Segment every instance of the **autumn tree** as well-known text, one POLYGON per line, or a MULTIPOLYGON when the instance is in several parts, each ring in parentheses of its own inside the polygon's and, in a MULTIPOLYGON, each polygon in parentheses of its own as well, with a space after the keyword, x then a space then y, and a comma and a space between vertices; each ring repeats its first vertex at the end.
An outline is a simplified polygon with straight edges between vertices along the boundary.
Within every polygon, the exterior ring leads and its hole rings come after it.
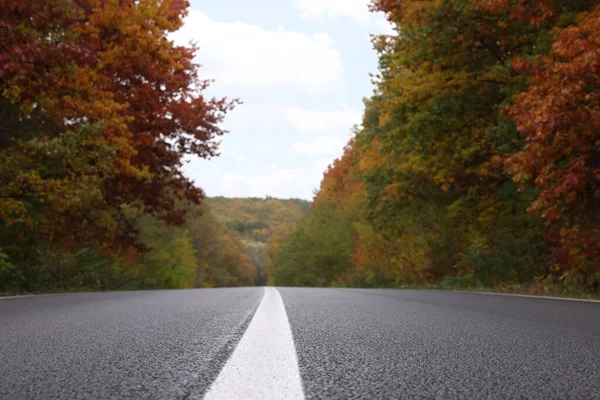
POLYGON ((506 164, 514 179, 524 187, 532 184, 540 193, 530 207, 531 211, 542 215, 549 227, 547 238, 557 246, 553 259, 557 266, 554 272, 563 279, 576 283, 590 285, 597 288, 600 283, 600 271, 597 264, 600 256, 600 135, 600 10, 596 10, 578 15, 575 25, 555 29, 555 40, 549 55, 529 60, 514 60, 516 71, 533 75, 526 90, 516 96, 514 105, 507 109, 507 113, 513 117, 521 134, 527 139, 523 149, 506 159, 506 164))
MULTIPOLYGON (((101 178, 102 184, 97 186, 106 204, 116 210, 122 203, 136 203, 148 212, 176 223, 182 223, 182 213, 173 208, 175 198, 182 197, 199 202, 203 192, 183 176, 180 169, 183 157, 190 155, 206 158, 216 155, 217 143, 214 139, 224 133, 219 124, 235 102, 222 99, 206 99, 202 93, 209 83, 199 77, 199 65, 194 62, 196 47, 176 46, 167 36, 180 27, 189 5, 187 1, 80 0, 30 1, 1 0, 0 5, 4 15, 0 28, 2 43, 0 50, 0 88, 2 92, 2 112, 7 119, 2 129, 0 141, 8 153, 5 158, 16 152, 27 153, 33 141, 55 140, 68 131, 78 131, 90 125, 98 126, 102 135, 96 140, 112 148, 110 171, 101 178)), ((31 202, 25 200, 37 196, 20 189, 16 192, 5 193, 5 223, 18 224, 23 216, 10 210, 32 209, 31 202)), ((63 174, 72 177, 89 176, 89 171, 76 170, 76 165, 68 165, 63 174)), ((28 185, 38 187, 46 185, 42 176, 39 182, 28 185)), ((72 227, 64 225, 63 230, 67 231, 72 227)))
POLYGON ((351 266, 352 243, 351 236, 351 222, 337 207, 335 202, 324 200, 315 204, 309 216, 299 221, 296 227, 285 239, 274 255, 273 261, 276 268, 272 271, 274 283, 278 285, 301 286, 332 286, 351 266))
POLYGON ((597 291, 599 275, 598 217, 598 115, 599 21, 596 0, 558 0, 533 2, 522 0, 373 0, 371 8, 385 13, 397 33, 373 38, 379 61, 379 72, 374 78, 375 92, 366 100, 362 125, 340 159, 326 170, 310 214, 278 241, 275 253, 275 277, 294 284, 316 284, 359 286, 395 286, 427 283, 450 287, 561 283, 597 291), (329 229, 315 223, 326 216, 339 227, 329 235, 351 245, 351 258, 346 258, 348 248, 336 250, 345 265, 331 277, 330 269, 314 267, 315 255, 326 254, 338 244, 328 243, 329 237, 316 241, 319 230, 329 229))
MULTIPOLYGON (((0 132, 0 254, 4 259, 0 274, 26 291, 39 287, 40 266, 54 254, 62 254, 66 260, 86 248, 115 260, 121 251, 136 243, 140 251, 144 247, 123 212, 124 207, 133 207, 173 224, 182 224, 186 209, 174 206, 183 199, 196 203, 202 200, 203 192, 182 175, 181 166, 185 156, 209 158, 218 154, 218 137, 223 134, 220 123, 236 102, 225 99, 206 98, 203 94, 209 82, 201 78, 199 66, 194 60, 198 49, 194 45, 176 46, 168 37, 182 25, 189 3, 182 0, 64 0, 42 1, 0 0, 0 112, 3 122, 0 132)), ((62 280, 57 261, 53 270, 49 267, 45 286, 49 290, 62 280)))

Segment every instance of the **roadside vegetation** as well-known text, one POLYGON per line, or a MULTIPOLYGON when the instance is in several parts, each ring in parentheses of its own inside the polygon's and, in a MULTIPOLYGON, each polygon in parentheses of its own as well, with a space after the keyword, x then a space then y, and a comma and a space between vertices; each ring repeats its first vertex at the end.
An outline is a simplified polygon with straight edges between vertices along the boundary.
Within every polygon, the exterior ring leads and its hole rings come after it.
POLYGON ((166 37, 181 27, 188 5, 187 1, 23 0, 0 0, 3 16, 0 25, 0 209, 0 292, 12 293, 253 285, 256 274, 240 240, 219 223, 203 200, 204 193, 180 172, 184 157, 192 155, 207 159, 217 155, 219 137, 226 132, 219 127, 227 112, 238 103, 234 100, 204 97, 208 82, 201 79, 199 66, 193 61, 197 48, 177 46, 166 37))
POLYGON ((372 0, 372 9, 385 13, 397 33, 372 38, 380 62, 372 96, 365 98, 363 119, 340 157, 330 165, 312 202, 302 200, 205 198, 205 193, 181 173, 185 157, 217 157, 224 118, 239 102, 234 99, 205 97, 209 82, 202 79, 195 46, 177 46, 167 38, 181 27, 189 5, 186 0, 0 0, 0 31, 0 292, 9 294, 99 290, 179 288, 275 284, 279 285, 400 288, 417 287, 518 292, 535 294, 597 297, 600 292, 600 8, 599 0, 372 0))
POLYGON ((309 215, 271 244, 275 264, 270 281, 278 285, 464 288, 563 295, 598 296, 600 289, 600 25, 600 3, 596 0, 566 1, 487 0, 411 1, 373 0, 373 9, 384 12, 397 29, 394 35, 374 37, 373 43, 379 55, 379 73, 374 77, 375 93, 366 100, 362 126, 357 127, 341 158, 335 161, 325 174, 309 215))

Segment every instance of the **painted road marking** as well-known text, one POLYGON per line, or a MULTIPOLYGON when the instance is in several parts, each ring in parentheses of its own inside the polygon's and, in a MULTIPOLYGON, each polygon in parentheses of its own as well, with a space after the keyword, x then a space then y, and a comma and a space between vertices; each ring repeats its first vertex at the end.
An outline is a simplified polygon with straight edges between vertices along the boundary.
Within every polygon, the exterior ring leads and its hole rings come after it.
POLYGON ((303 399, 304 397, 295 347, 286 311, 280 294, 276 288, 265 286, 262 300, 241 340, 206 395, 204 399, 303 399))

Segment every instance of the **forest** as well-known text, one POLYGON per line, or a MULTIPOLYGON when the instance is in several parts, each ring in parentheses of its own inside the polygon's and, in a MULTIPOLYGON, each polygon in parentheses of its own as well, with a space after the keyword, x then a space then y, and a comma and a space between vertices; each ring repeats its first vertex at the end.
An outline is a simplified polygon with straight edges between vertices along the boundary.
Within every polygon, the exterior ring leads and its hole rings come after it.
POLYGON ((311 202, 300 199, 277 199, 270 196, 263 198, 236 198, 214 197, 207 198, 206 202, 214 212, 217 220, 242 241, 245 253, 256 270, 256 285, 263 286, 268 282, 269 272, 273 269, 271 248, 274 239, 284 235, 292 229, 298 220, 307 215, 310 209, 311 202))
POLYGON ((203 79, 195 45, 178 46, 167 38, 181 27, 190 7, 187 0, 0 0, 0 170, 0 293, 19 293, 260 285, 367 287, 496 288, 534 293, 600 294, 600 2, 596 0, 372 0, 371 11, 384 12, 396 33, 371 37, 379 62, 371 97, 365 98, 363 118, 341 156, 328 167, 312 202, 300 200, 208 198, 181 170, 188 156, 208 160, 218 156, 224 118, 241 103, 238 99, 206 97, 210 81, 203 79))
POLYGON ((253 285, 256 273, 239 238, 219 222, 204 201, 205 194, 180 171, 186 155, 207 159, 218 155, 218 138, 226 133, 220 126, 226 114, 240 102, 235 99, 204 97, 209 82, 200 78, 200 67, 194 60, 198 49, 194 45, 177 46, 166 37, 180 28, 189 8, 188 1, 20 0, 0 0, 3 15, 0 21, 0 126, 0 293, 32 293, 66 291, 203 287, 253 285))
POLYGON ((599 294, 600 288, 600 5, 598 0, 373 0, 372 10, 384 12, 397 34, 372 37, 379 61, 378 73, 372 77, 374 93, 365 99, 362 123, 344 149, 343 156, 333 162, 325 173, 309 214, 292 230, 274 240, 272 282, 278 285, 388 287, 499 288, 537 293, 599 294))

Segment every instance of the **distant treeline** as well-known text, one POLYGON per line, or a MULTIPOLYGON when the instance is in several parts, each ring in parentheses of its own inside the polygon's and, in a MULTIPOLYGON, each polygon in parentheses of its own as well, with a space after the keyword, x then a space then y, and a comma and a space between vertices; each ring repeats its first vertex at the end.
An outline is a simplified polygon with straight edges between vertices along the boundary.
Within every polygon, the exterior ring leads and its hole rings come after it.
POLYGON ((244 245, 245 252, 256 269, 256 285, 263 285, 267 283, 268 275, 271 264, 271 255, 268 250, 268 246, 274 237, 278 237, 291 230, 298 220, 307 215, 311 206, 311 202, 299 199, 278 199, 268 196, 264 198, 235 198, 215 197, 207 198, 206 202, 214 212, 219 222, 225 225, 229 230, 238 234, 244 245))
POLYGON ((328 168, 309 215, 298 223, 295 229, 275 241, 273 282, 284 285, 397 286, 431 284, 468 287, 526 285, 539 288, 558 287, 598 293, 600 287, 600 5, 597 0, 530 1, 526 0, 373 0, 373 9, 386 13, 397 34, 373 38, 379 57, 379 73, 374 77, 375 93, 366 100, 362 126, 357 128, 342 157, 328 168))

